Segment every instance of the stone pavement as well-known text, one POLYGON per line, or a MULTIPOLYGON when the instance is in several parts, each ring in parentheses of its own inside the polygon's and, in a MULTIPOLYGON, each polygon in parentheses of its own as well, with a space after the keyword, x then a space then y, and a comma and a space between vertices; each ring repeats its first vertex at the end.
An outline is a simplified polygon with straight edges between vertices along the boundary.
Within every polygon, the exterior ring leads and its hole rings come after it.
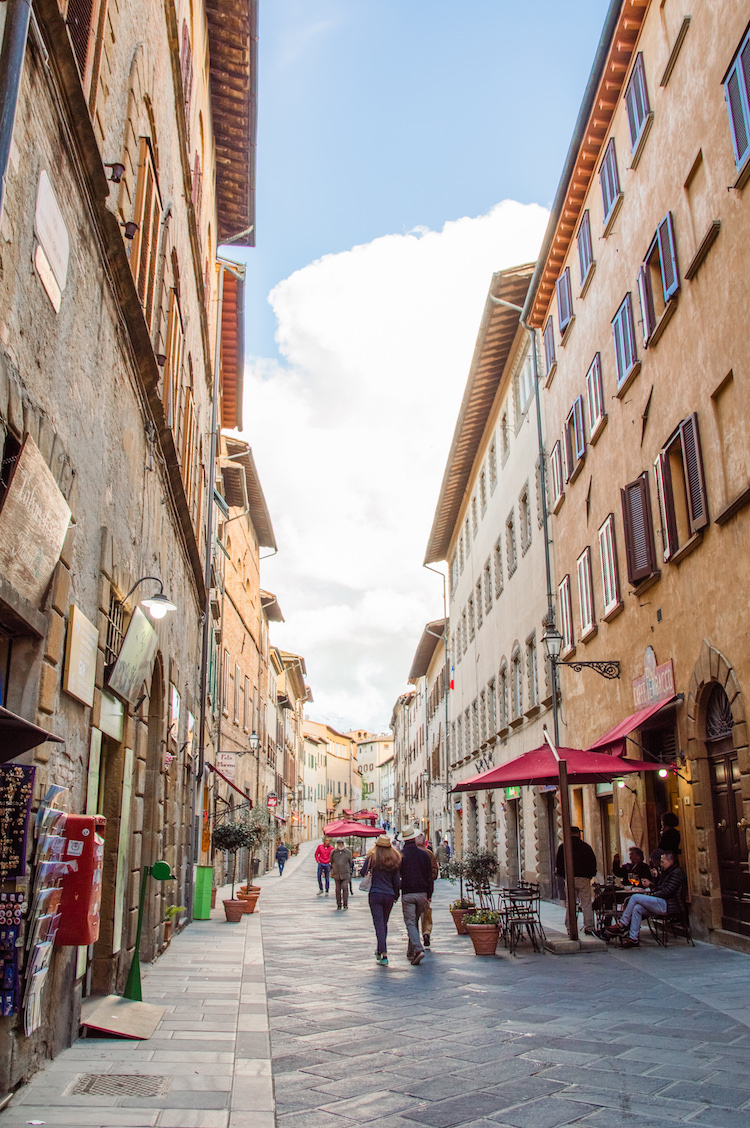
MULTIPOLYGON (((324 1128, 554 1128, 571 1123, 589 1128, 673 1128, 680 1124, 717 1128, 746 1128, 750 1123, 750 957, 708 946, 677 943, 663 951, 645 938, 642 949, 561 956, 499 953, 497 959, 474 957, 469 938, 456 936, 447 908, 456 890, 439 881, 434 900, 433 948, 419 968, 408 964, 399 903, 391 919, 388 968, 376 966, 367 897, 356 889, 349 912, 336 912, 333 885, 330 897, 318 897, 311 845, 289 862, 284 877, 266 876, 259 911, 237 926, 224 923, 221 905, 209 922, 197 922, 174 939, 170 948, 144 975, 144 998, 168 1007, 157 1034, 149 1041, 80 1040, 19 1092, 0 1118, 0 1128, 19 1128, 35 1121, 46 1125, 139 1128, 324 1128), (69 1091, 81 1073, 144 1075, 166 1077, 164 1096, 73 1096, 69 1091)), ((560 910, 546 907, 547 923, 560 927, 560 910)))

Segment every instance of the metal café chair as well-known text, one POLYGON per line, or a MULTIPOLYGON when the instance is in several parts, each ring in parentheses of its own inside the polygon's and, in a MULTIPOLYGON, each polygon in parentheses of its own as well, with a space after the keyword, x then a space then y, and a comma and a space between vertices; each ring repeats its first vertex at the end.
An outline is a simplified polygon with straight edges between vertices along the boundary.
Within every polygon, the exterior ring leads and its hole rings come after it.
POLYGON ((502 913, 504 928, 504 941, 513 956, 518 943, 527 935, 535 952, 543 951, 546 939, 540 915, 541 893, 539 885, 524 881, 517 888, 504 890, 502 896, 502 913))

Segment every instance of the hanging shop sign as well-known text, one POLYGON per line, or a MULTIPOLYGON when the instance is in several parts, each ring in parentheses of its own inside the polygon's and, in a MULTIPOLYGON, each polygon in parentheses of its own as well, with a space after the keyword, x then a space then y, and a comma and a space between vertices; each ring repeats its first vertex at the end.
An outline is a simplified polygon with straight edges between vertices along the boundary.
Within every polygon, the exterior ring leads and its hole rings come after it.
POLYGON ((644 675, 633 681, 633 694, 635 706, 640 709, 670 698, 674 696, 675 690, 673 664, 671 659, 662 665, 657 665, 656 658, 653 648, 646 647, 644 658, 644 675))
POLYGON ((18 594, 37 607, 46 591, 62 550, 70 520, 71 511, 42 455, 31 436, 27 435, 15 465, 0 511, 0 571, 18 594))
POLYGON ((110 689, 119 696, 133 705, 137 703, 143 683, 150 675, 158 641, 157 634, 140 608, 136 607, 132 617, 119 654, 109 674, 108 683, 110 689))
POLYGON ((99 634, 97 627, 86 618, 77 606, 70 605, 63 680, 63 690, 86 706, 93 706, 99 634))
POLYGON ((521 795, 521 791, 520 787, 505 787, 505 796, 506 800, 511 800, 520 799, 521 795))
POLYGON ((267 808, 276 808, 278 804, 278 798, 276 792, 269 792, 267 798, 267 808))
POLYGON ((234 783, 236 776, 236 754, 231 752, 217 752, 216 757, 216 768, 228 780, 234 783))
POLYGON ((58 204, 47 173, 44 169, 40 174, 35 213, 35 231, 38 241, 35 251, 34 262, 42 284, 56 312, 60 309, 62 294, 66 285, 69 259, 70 241, 62 213, 58 204))

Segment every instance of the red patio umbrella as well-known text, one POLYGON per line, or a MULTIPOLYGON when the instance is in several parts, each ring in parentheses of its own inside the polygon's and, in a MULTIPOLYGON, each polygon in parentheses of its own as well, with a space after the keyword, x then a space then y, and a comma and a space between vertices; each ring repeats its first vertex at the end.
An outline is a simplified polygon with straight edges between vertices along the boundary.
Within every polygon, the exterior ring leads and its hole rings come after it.
MULTIPOLYGON (((458 784, 452 789, 456 792, 463 792, 513 786, 558 784, 559 776, 558 761, 549 745, 544 744, 496 768, 491 769, 458 784)), ((663 768, 662 764, 636 760, 589 750, 561 747, 557 749, 559 758, 566 760, 568 780, 577 784, 603 782, 640 771, 657 771, 663 768)))
POLYGON ((323 832, 326 837, 338 838, 355 837, 377 837, 385 832, 382 828, 369 826, 353 821, 340 819, 327 824, 324 828, 323 832))

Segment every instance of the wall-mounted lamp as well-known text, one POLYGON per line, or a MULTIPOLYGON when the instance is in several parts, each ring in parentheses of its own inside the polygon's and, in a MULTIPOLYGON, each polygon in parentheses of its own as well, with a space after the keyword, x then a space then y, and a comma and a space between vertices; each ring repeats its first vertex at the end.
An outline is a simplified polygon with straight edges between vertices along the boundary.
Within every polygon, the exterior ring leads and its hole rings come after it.
POLYGON ((119 162, 115 162, 113 163, 106 163, 104 167, 112 170, 108 180, 113 183, 119 184, 125 171, 125 165, 119 162))
POLYGON ((149 613, 153 619, 158 620, 164 618, 167 613, 173 611, 177 611, 177 606, 163 593, 163 583, 158 577, 148 576, 140 579, 136 582, 124 598, 123 602, 126 602, 129 597, 139 585, 147 580, 151 580, 159 584, 160 591, 154 595, 141 600, 141 604, 149 613))
POLYGON ((124 230, 125 238, 132 241, 134 238, 136 233, 139 229, 139 225, 132 221, 122 222, 121 220, 120 225, 124 230))

